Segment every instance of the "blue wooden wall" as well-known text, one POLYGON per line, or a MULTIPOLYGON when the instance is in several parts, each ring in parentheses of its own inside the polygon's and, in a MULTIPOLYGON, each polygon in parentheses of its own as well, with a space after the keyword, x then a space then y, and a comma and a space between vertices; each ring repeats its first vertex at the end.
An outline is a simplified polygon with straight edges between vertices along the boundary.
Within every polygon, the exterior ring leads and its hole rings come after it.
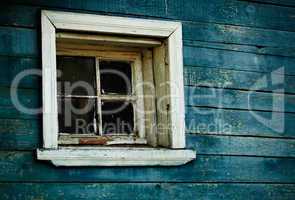
MULTIPOLYGON (((157 0, 39 0, 10 0, 8 5, 0 3, 0 200, 20 199, 134 199, 274 199, 295 199, 295 0, 289 0, 157 0), (197 160, 180 167, 154 167, 64 168, 57 168, 49 163, 36 161, 35 149, 42 145, 42 127, 40 116, 21 113, 14 108, 10 99, 10 84, 15 75, 25 69, 41 69, 40 36, 40 9, 49 9, 146 18, 175 20, 182 21, 183 25, 186 107, 187 137, 187 146, 197 151, 197 160), (263 123, 255 118, 256 114, 264 119, 270 119, 273 113, 274 120, 263 123), (212 126, 217 123, 226 124, 230 130, 212 126), (215 91, 216 98, 203 97, 215 91), (250 112, 247 99, 250 94, 252 112, 250 112)), ((22 82, 18 93, 25 106, 38 107, 41 103, 41 94, 40 79, 31 76, 22 82)))

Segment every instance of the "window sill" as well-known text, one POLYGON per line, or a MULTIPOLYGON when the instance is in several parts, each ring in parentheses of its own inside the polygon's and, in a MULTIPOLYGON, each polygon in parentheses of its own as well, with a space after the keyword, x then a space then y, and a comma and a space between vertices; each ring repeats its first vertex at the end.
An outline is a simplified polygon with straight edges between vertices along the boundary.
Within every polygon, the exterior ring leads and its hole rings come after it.
POLYGON ((48 160, 52 162, 55 166, 175 166, 182 165, 196 158, 196 152, 192 150, 184 149, 144 148, 123 148, 91 147, 81 147, 77 148, 71 147, 65 147, 57 149, 37 149, 37 158, 40 160, 48 160))

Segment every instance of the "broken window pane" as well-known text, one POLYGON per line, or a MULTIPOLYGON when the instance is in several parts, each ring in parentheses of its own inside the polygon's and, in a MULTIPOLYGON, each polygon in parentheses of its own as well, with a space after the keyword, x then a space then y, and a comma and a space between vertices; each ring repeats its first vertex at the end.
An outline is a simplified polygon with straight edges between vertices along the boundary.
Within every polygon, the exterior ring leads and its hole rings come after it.
POLYGON ((96 94, 94 93, 96 86, 96 75, 95 58, 89 57, 80 57, 74 56, 76 57, 66 56, 57 56, 57 68, 58 94, 61 95, 85 95, 92 96, 96 94))
POLYGON ((97 121, 96 103, 96 99, 80 98, 58 98, 59 113, 58 114, 59 129, 59 133, 83 134, 96 133, 98 120, 97 121))
POLYGON ((102 124, 103 134, 129 133, 132 133, 134 128, 134 122, 133 120, 134 116, 133 112, 134 113, 132 104, 127 102, 121 101, 112 101, 114 102, 106 101, 102 101, 102 124))
POLYGON ((131 71, 131 64, 127 62, 119 61, 100 61, 99 64, 100 72, 101 94, 112 94, 110 93, 119 94, 131 94, 132 90, 131 81, 132 81, 131 76, 132 78, 131 71))

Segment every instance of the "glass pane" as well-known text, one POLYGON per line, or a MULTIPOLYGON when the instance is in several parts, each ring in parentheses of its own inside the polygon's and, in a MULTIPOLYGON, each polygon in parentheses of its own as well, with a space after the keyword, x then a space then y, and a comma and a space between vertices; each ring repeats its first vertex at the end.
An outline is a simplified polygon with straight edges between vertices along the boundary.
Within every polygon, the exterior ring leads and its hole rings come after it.
POLYGON ((131 94, 132 90, 131 81, 132 81, 131 76, 132 78, 131 71, 131 67, 130 63, 126 62, 118 61, 100 61, 99 64, 100 72, 101 94, 111 94, 109 93, 118 94, 131 94))
POLYGON ((59 128, 59 133, 83 134, 95 133, 96 131, 97 123, 98 123, 96 111, 96 99, 80 98, 59 98, 58 100, 59 112, 58 116, 59 128))
POLYGON ((81 57, 61 56, 57 56, 57 65, 58 75, 57 79, 58 83, 58 94, 63 95, 89 95, 91 96, 96 94, 94 92, 96 87, 96 77, 95 58, 89 57, 81 57))
POLYGON ((109 101, 102 101, 102 124, 103 134, 127 133, 132 133, 134 128, 134 120, 133 107, 131 103, 120 101, 111 102, 109 101))

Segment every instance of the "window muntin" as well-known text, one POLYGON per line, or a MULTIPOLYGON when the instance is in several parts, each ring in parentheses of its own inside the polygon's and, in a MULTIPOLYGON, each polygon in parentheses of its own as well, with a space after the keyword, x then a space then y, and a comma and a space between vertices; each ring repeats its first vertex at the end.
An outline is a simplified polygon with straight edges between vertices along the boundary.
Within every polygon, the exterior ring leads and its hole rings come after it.
MULTIPOLYGON (((144 135, 144 118, 143 97, 139 97, 143 90, 142 85, 135 85, 142 81, 142 70, 140 53, 131 52, 131 56, 120 56, 120 51, 105 51, 101 54, 96 52, 95 55, 83 56, 86 54, 85 49, 77 52, 70 52, 66 51, 62 48, 57 48, 57 71, 58 90, 57 92, 59 113, 58 117, 59 131, 59 144, 95 144, 100 143, 93 140, 99 140, 107 138, 110 142, 116 140, 116 144, 138 144, 146 144, 146 139, 144 135), (88 143, 82 138, 91 138, 91 141, 88 143), (84 82, 81 87, 75 84, 80 82, 84 82), (72 112, 78 110, 78 112, 72 112)), ((108 141, 102 144, 109 144, 108 141)))

